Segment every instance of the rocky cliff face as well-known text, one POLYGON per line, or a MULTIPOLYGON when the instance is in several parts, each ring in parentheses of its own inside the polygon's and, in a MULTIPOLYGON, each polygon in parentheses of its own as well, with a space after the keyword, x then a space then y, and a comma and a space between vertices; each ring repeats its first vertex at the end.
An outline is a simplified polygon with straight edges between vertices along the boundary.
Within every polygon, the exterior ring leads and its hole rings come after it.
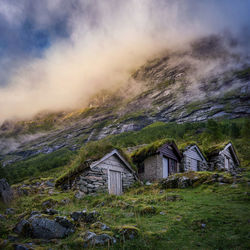
POLYGON ((188 49, 172 52, 168 51, 163 53, 158 57, 148 62, 135 72, 124 86, 114 91, 106 90, 101 92, 91 99, 88 108, 71 112, 64 112, 53 114, 40 114, 31 121, 22 121, 16 122, 6 121, 0 128, 0 160, 4 166, 16 161, 28 158, 41 153, 47 154, 64 147, 75 150, 82 146, 87 141, 100 139, 112 134, 116 134, 129 131, 138 130, 156 121, 170 122, 175 121, 179 123, 201 121, 209 119, 225 118, 231 119, 250 115, 250 55, 239 52, 236 42, 229 39, 225 41, 218 37, 212 36, 193 42, 188 49))

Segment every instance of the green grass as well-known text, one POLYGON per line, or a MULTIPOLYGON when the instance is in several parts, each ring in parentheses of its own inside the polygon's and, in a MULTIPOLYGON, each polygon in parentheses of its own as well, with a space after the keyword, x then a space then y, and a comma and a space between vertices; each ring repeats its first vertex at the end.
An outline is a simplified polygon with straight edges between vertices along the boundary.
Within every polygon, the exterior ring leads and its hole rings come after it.
MULTIPOLYGON (((133 240, 123 240, 118 238, 118 243, 110 247, 113 249, 249 249, 249 218, 249 187, 243 182, 233 189, 229 183, 222 186, 216 185, 202 185, 196 188, 180 189, 162 189, 156 184, 149 186, 140 186, 129 190, 122 196, 111 196, 107 194, 103 194, 95 196, 87 196, 80 200, 75 199, 72 192, 53 194, 55 195, 46 195, 36 194, 18 198, 12 206, 16 211, 16 215, 8 217, 8 224, 1 222, 2 238, 6 238, 9 231, 19 219, 20 214, 27 214, 33 210, 40 210, 42 202, 47 199, 52 199, 56 201, 55 209, 59 210, 59 215, 68 216, 70 212, 85 209, 99 211, 100 215, 99 220, 111 227, 109 234, 117 236, 117 229, 125 226, 138 228, 138 237, 133 240), (175 195, 181 198, 174 201, 169 201, 166 197, 175 195), (60 203, 63 198, 71 199, 69 203, 64 206, 60 203)), ((68 246, 71 249, 79 249, 83 243, 82 236, 86 230, 94 231, 99 234, 101 230, 90 228, 91 226, 85 224, 77 228, 77 231, 69 237, 61 240, 55 244, 38 241, 41 249, 47 249, 50 247, 54 249, 60 249, 64 246, 68 246)), ((20 242, 33 241, 30 239, 21 239, 20 242)), ((0 213, 3 213, 4 208, 0 206, 0 213)))

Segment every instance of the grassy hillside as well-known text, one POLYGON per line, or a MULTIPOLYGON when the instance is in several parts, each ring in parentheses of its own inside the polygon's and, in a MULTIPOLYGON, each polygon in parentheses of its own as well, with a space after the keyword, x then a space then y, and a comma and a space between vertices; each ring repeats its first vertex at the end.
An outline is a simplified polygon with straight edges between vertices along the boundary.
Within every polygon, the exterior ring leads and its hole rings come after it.
MULTIPOLYGON (((144 144, 148 144, 161 139, 173 138, 180 148, 189 143, 198 143, 202 150, 206 152, 208 148, 229 140, 233 142, 240 158, 242 167, 248 167, 250 164, 250 140, 247 139, 250 138, 250 119, 244 118, 240 118, 242 119, 214 121, 216 120, 209 120, 208 122, 186 123, 181 124, 157 122, 146 127, 139 131, 122 133, 118 135, 113 135, 101 140, 95 142, 91 142, 88 150, 90 154, 93 149, 98 147, 102 143, 116 147, 125 149, 144 144)), ((51 174, 46 171, 56 168, 55 174, 55 178, 65 173, 65 168, 67 172, 72 168, 76 168, 81 154, 84 154, 84 149, 88 144, 78 151, 74 153, 66 149, 59 150, 50 154, 42 154, 24 161, 18 162, 4 168, 0 168, 0 177, 7 177, 8 181, 12 183, 16 183, 30 177, 47 176, 51 174)))

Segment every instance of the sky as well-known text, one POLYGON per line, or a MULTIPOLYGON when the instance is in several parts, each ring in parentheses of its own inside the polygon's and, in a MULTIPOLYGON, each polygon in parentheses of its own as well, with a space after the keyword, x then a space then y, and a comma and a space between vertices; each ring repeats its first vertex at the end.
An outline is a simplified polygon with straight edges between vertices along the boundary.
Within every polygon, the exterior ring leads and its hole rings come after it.
POLYGON ((50 110, 54 111, 77 107, 86 103, 89 97, 101 88, 109 88, 124 81, 134 69, 142 64, 149 58, 165 49, 172 49, 183 46, 193 39, 212 34, 229 32, 241 40, 241 43, 247 46, 250 36, 250 0, 126 0, 0 0, 0 122, 6 119, 26 119, 43 110, 50 110))

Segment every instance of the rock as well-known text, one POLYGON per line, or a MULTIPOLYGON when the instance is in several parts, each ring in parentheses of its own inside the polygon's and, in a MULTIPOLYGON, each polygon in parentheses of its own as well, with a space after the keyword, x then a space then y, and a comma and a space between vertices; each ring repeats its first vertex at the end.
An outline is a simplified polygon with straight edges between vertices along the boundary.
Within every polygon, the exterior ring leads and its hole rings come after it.
POLYGON ((77 191, 75 195, 75 198, 78 199, 82 199, 85 195, 85 193, 80 191, 77 191))
POLYGON ((15 244, 14 246, 14 250, 29 250, 31 249, 26 247, 26 246, 19 244, 15 244))
POLYGON ((91 247, 98 246, 109 245, 116 242, 115 238, 112 237, 106 234, 95 235, 97 234, 94 233, 89 231, 88 230, 84 236, 84 247, 91 247))
POLYGON ((237 188, 238 186, 238 185, 234 183, 230 186, 233 188, 237 188))
POLYGON ((55 218, 56 223, 57 222, 62 226, 69 229, 70 231, 71 229, 73 233, 74 229, 74 224, 65 217, 63 217, 59 216, 55 218))
POLYGON ((154 206, 146 205, 144 206, 139 206, 137 210, 140 214, 144 215, 149 214, 156 214, 156 208, 154 206))
POLYGON ((183 176, 179 178, 178 183, 178 187, 181 188, 186 188, 192 185, 192 183, 191 179, 186 176, 183 176))
POLYGON ((86 223, 95 223, 93 222, 97 221, 98 217, 99 217, 99 213, 95 211, 90 212, 88 213, 85 211, 83 211, 83 221, 86 223))
POLYGON ((32 216, 38 214, 40 214, 40 212, 38 211, 33 211, 29 214, 32 216))
POLYGON ((121 237, 123 239, 133 239, 138 235, 139 231, 139 229, 137 227, 129 225, 126 225, 122 226, 122 227, 118 229, 118 233, 121 237))
POLYGON ((167 195, 166 200, 169 201, 178 201, 182 200, 182 199, 180 195, 167 195))
POLYGON ((5 220, 6 218, 4 215, 0 214, 0 220, 5 220))
POLYGON ((7 208, 5 212, 6 215, 13 214, 15 213, 15 210, 12 208, 7 208))
POLYGON ((80 221, 81 219, 84 215, 85 214, 81 211, 77 211, 73 212, 70 214, 71 218, 75 221, 80 221))
POLYGON ((206 224, 202 223, 201 226, 203 228, 207 227, 206 226, 206 224))
POLYGON ((54 209, 46 209, 46 210, 42 212, 46 214, 53 215, 58 214, 58 211, 54 209))
POLYGON ((45 183, 45 184, 50 187, 54 187, 56 185, 50 181, 52 180, 50 180, 45 183))
POLYGON ((100 222, 96 222, 89 227, 92 229, 100 229, 104 231, 106 230, 110 230, 110 228, 105 224, 100 222))
POLYGON ((30 225, 30 223, 28 222, 29 221, 24 219, 22 220, 16 224, 16 225, 13 230, 16 233, 20 235, 26 235, 29 227, 30 225))
POLYGON ((46 239, 63 238, 74 232, 74 225, 64 217, 56 217, 56 219, 55 220, 51 220, 47 218, 37 214, 32 216, 27 220, 22 220, 15 226, 14 231, 14 232, 24 236, 27 237, 37 238, 42 239, 46 239))
POLYGON ((46 208, 50 208, 54 206, 56 203, 57 202, 51 199, 45 201, 41 204, 44 209, 46 208))
POLYGON ((5 178, 1 179, 0 180, 0 201, 1 199, 3 203, 8 204, 12 201, 13 197, 13 192, 10 186, 5 178))
POLYGON ((70 202, 70 199, 67 198, 62 200, 61 199, 60 204, 64 205, 67 204, 71 203, 70 202))
POLYGON ((161 210, 160 215, 165 215, 166 213, 162 211, 161 210))
POLYGON ((152 183, 148 181, 144 184, 148 186, 152 185, 152 183))
POLYGON ((12 242, 16 242, 18 239, 18 237, 13 235, 8 235, 8 240, 12 242))

